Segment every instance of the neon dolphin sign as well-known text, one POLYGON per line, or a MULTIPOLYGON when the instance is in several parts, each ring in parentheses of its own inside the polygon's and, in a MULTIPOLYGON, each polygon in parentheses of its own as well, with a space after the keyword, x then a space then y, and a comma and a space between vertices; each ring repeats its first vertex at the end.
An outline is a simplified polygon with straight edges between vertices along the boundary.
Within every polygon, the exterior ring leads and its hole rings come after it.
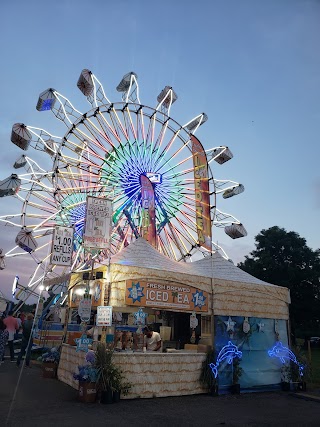
POLYGON ((234 345, 230 340, 227 345, 226 345, 221 349, 219 353, 215 364, 211 363, 209 365, 215 378, 217 378, 218 374, 218 368, 221 363, 225 360, 227 360, 228 364, 231 364, 234 358, 240 358, 242 357, 242 353, 238 348, 236 345, 234 345))
POLYGON ((270 357, 275 357, 279 358, 282 363, 286 363, 286 359, 289 360, 297 365, 299 369, 300 376, 303 376, 303 372, 304 368, 303 364, 299 363, 296 357, 292 351, 288 348, 284 346, 281 342, 277 342, 275 346, 270 350, 269 349, 268 353, 270 357))

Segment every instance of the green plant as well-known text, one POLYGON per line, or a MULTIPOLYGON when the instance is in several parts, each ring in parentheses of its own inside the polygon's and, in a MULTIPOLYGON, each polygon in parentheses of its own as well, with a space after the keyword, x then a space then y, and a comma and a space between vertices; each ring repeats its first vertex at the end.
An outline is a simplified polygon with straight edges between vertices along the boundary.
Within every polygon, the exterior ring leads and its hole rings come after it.
POLYGON ((126 380, 120 368, 114 364, 113 359, 113 350, 108 349, 105 344, 99 343, 96 350, 95 355, 95 366, 98 372, 98 385, 101 390, 105 391, 109 389, 113 391, 117 391, 122 392, 125 396, 131 390, 132 384, 126 380))
POLYGON ((289 382, 292 381, 292 373, 290 363, 286 363, 282 365, 281 368, 280 373, 281 371, 281 382, 287 383, 291 383, 289 382))
POLYGON ((292 346, 292 350, 295 355, 297 360, 299 364, 293 363, 291 363, 291 379, 293 382, 308 381, 312 381, 312 373, 311 364, 307 356, 303 351, 301 347, 302 346, 292 346), (299 365, 302 366, 303 367, 302 371, 299 369, 299 365), (302 376, 301 373, 302 372, 302 376))
POLYGON ((217 380, 214 376, 210 367, 210 363, 215 363, 215 359, 214 358, 215 354, 215 350, 209 350, 206 355, 206 358, 203 363, 200 377, 200 381, 204 386, 210 390, 212 390, 217 384, 217 380))
POLYGON ((240 361, 236 356, 233 360, 232 378, 232 384, 238 384, 239 382, 240 377, 242 376, 243 370, 241 366, 240 365, 240 361))

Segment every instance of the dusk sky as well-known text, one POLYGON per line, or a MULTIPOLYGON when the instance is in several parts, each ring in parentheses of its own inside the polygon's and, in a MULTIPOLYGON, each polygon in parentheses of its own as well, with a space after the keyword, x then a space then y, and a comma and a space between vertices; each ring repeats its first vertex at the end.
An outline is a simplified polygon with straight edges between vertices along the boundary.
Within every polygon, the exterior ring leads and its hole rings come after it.
MULTIPOLYGON (((228 200, 218 199, 217 208, 232 214, 245 225, 248 237, 232 240, 220 230, 213 236, 236 264, 254 249, 254 238, 261 230, 276 225, 300 234, 314 250, 319 247, 320 189, 320 49, 320 2, 316 0, 197 0, 165 0, 154 2, 144 0, 90 1, 77 0, 35 1, 12 0, 0 4, 1 81, 2 85, 0 102, 1 180, 15 172, 12 165, 23 152, 10 141, 12 125, 17 122, 46 129, 52 134, 63 135, 66 128, 49 112, 39 113, 35 108, 39 93, 51 86, 65 96, 82 112, 90 109, 76 85, 81 69, 91 69, 102 83, 109 99, 120 102, 120 95, 115 89, 124 74, 134 70, 138 76, 141 103, 155 108, 157 96, 166 84, 172 87, 179 96, 169 115, 182 125, 203 111, 209 118, 196 134, 206 149, 226 144, 233 152, 235 158, 223 165, 213 164, 214 178, 233 180, 244 184, 245 192, 228 200)), ((35 268, 32 258, 22 261, 16 258, 7 262, 7 268, 0 272, 0 289, 9 297, 13 279, 16 274, 25 282, 35 268)), ((17 230, 0 225, 0 247, 6 252, 13 247, 17 230)), ((21 212, 21 205, 12 197, 0 198, 0 215, 21 212)))

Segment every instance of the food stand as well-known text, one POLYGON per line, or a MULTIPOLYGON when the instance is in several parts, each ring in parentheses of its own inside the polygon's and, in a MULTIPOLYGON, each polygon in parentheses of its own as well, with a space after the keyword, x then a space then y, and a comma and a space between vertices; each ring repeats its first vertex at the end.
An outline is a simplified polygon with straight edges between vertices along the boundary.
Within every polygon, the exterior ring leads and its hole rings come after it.
MULTIPOLYGON (((83 294, 83 288, 89 284, 92 301, 92 312, 94 317, 98 306, 112 306, 112 328, 115 363, 121 367, 127 379, 133 386, 126 398, 162 396, 203 393, 205 390, 200 382, 201 367, 206 355, 206 351, 214 344, 220 346, 228 339, 243 338, 248 348, 248 354, 256 348, 250 348, 250 340, 253 335, 260 339, 256 354, 259 361, 265 365, 270 375, 258 376, 259 368, 250 361, 244 351, 244 361, 248 375, 244 375, 244 384, 250 386, 277 383, 280 369, 274 367, 265 355, 275 338, 275 333, 278 333, 283 342, 288 342, 288 314, 289 294, 287 289, 260 281, 241 270, 217 254, 192 263, 182 263, 171 260, 161 254, 141 237, 113 257, 109 267, 101 267, 93 272, 92 277, 100 277, 90 280, 84 279, 80 273, 72 275, 69 287, 69 321, 83 294), (139 310, 146 315, 146 324, 151 324, 162 333, 163 352, 143 353, 143 339, 135 318, 139 310), (244 325, 250 324, 252 318, 255 322, 250 334, 243 332, 244 325), (262 324, 259 335, 257 323, 262 324), (277 332, 273 329, 277 324, 277 332)), ((76 388, 78 383, 71 377, 78 365, 83 363, 84 352, 77 352, 72 337, 63 344, 58 374, 58 378, 76 388)), ((96 336, 93 343, 97 340, 106 341, 107 331, 103 328, 96 336)))

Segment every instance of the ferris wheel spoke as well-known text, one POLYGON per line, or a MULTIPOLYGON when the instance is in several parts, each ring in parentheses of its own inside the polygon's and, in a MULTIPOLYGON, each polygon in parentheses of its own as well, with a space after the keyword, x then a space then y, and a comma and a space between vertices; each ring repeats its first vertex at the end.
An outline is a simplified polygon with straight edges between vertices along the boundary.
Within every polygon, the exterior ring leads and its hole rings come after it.
POLYGON ((181 230, 172 224, 170 224, 171 226, 171 233, 176 236, 175 237, 177 241, 177 245, 178 243, 180 247, 180 252, 183 258, 184 255, 189 253, 189 251, 186 245, 186 241, 187 243, 192 245, 195 243, 192 241, 188 240, 188 238, 186 238, 185 234, 181 232, 181 230), (184 250, 181 249, 182 246, 184 250))
POLYGON ((155 160, 159 157, 159 153, 163 138, 164 138, 167 127, 168 126, 167 121, 163 123, 160 125, 159 134, 157 138, 155 138, 155 125, 159 126, 159 124, 157 120, 156 119, 156 114, 155 112, 152 118, 153 119, 152 124, 152 131, 151 135, 152 137, 147 147, 147 151, 149 155, 149 159, 148 160, 150 164, 154 167, 154 160, 155 160))
POLYGON ((178 218, 178 216, 176 219, 179 224, 182 228, 187 234, 191 240, 190 241, 196 244, 197 243, 197 239, 195 238, 194 234, 189 231, 189 229, 191 229, 194 233, 196 232, 196 228, 190 228, 190 225, 190 224, 185 222, 182 218, 178 218))
POLYGON ((158 169, 156 170, 159 170, 166 166, 174 158, 187 146, 187 142, 183 145, 175 152, 171 155, 169 156, 165 156, 166 152, 167 154, 178 136, 180 132, 179 128, 174 134, 166 146, 158 156, 155 165, 158 169), (163 160, 165 162, 162 164, 163 160))
POLYGON ((136 120, 137 126, 136 124, 137 139, 137 143, 142 146, 144 146, 146 137, 145 135, 145 131, 144 118, 143 109, 141 104, 136 112, 136 120), (139 141, 141 141, 141 144, 139 144, 139 141))
POLYGON ((165 227, 164 232, 165 240, 167 244, 166 246, 168 250, 169 253, 170 251, 170 258, 177 259, 176 252, 175 248, 173 244, 174 242, 171 235, 165 227))
POLYGON ((123 122, 125 126, 125 131, 126 133, 129 137, 129 139, 132 139, 135 141, 137 140, 137 133, 135 127, 134 127, 130 111, 130 110, 127 105, 123 110, 122 113, 123 122), (131 134, 131 138, 130 137, 131 134))
POLYGON ((162 235, 159 235, 158 238, 158 249, 160 252, 161 253, 169 257, 170 257, 170 253, 168 251, 167 247, 165 243, 164 238, 162 235))
MULTIPOLYGON (((115 148, 116 144, 121 142, 121 138, 113 127, 106 118, 104 114, 103 115, 101 111, 100 110, 96 116, 95 116, 108 141, 112 148, 115 148)), ((112 120, 110 119, 110 120, 112 124, 112 120)), ((109 108, 108 112, 111 109, 109 108)))
MULTIPOLYGON (((187 249, 183 242, 180 238, 179 234, 176 231, 175 227, 169 221, 168 225, 171 235, 172 240, 174 241, 175 245, 179 252, 180 256, 183 256, 185 252, 187 249)), ((175 258, 177 259, 177 255, 175 258)))
POLYGON ((184 170, 179 170, 179 166, 183 165, 185 163, 190 161, 191 158, 192 160, 192 156, 190 156, 180 161, 174 165, 163 171, 162 168, 158 171, 162 171, 162 175, 167 176, 171 176, 175 178, 184 175, 189 174, 192 172, 193 174, 193 167, 190 167, 184 170), (176 171, 172 174, 168 174, 173 170, 176 171))
POLYGON ((120 140, 121 142, 124 137, 125 141, 129 141, 129 137, 114 107, 112 106, 110 109, 110 118, 112 122, 114 128, 120 140))

